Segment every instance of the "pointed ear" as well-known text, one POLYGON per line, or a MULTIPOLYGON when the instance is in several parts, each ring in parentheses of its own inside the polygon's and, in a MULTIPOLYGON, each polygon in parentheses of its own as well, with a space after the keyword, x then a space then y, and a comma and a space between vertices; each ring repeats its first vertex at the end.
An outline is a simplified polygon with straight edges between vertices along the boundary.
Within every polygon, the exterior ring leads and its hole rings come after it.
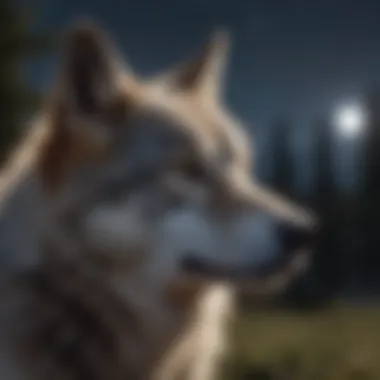
POLYGON ((197 92, 202 96, 214 98, 218 97, 222 89, 223 79, 230 43, 230 36, 227 31, 219 29, 214 31, 201 52, 196 58, 187 62, 181 66, 157 78, 165 83, 174 89, 197 92))
POLYGON ((121 63, 116 50, 104 32, 92 22, 88 21, 82 21, 77 23, 69 29, 67 35, 61 58, 60 94, 64 97, 65 103, 74 108, 76 112, 87 114, 95 114, 102 110, 117 91, 118 83, 123 71, 121 63))

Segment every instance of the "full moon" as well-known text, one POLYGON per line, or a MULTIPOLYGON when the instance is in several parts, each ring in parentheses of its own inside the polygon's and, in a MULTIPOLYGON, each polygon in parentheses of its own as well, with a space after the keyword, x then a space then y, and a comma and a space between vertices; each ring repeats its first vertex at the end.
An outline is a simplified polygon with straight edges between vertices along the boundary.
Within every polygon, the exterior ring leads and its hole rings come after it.
POLYGON ((367 118, 365 110, 358 104, 351 104, 338 107, 335 111, 333 115, 333 122, 334 126, 339 134, 343 137, 350 138, 355 138, 361 134, 366 124, 367 118))

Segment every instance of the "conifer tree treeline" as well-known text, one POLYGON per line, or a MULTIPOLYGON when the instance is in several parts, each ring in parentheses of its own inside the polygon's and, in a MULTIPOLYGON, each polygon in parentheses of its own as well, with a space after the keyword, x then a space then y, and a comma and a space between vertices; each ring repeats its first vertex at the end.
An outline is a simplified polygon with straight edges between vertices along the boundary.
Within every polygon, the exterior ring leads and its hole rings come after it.
MULTIPOLYGON (((334 167, 335 153, 333 127, 327 118, 319 118, 310 131, 313 135, 313 154, 314 175, 313 192, 308 205, 317 213, 321 226, 321 233, 314 260, 311 277, 317 275, 318 283, 331 292, 336 291, 347 294, 377 294, 380 290, 380 234, 379 230, 380 222, 380 89, 372 88, 366 95, 363 105, 369 114, 363 137, 361 169, 364 182, 358 186, 359 190, 349 195, 345 194, 338 186, 334 167)), ((274 172, 272 185, 279 191, 297 200, 295 184, 296 171, 291 159, 292 153, 289 142, 293 127, 290 121, 282 119, 275 121, 273 126, 274 172)), ((302 284, 308 288, 308 280, 302 284)))
MULTIPOLYGON (((331 124, 325 119, 321 117, 310 130, 313 135, 313 155, 314 177, 313 190, 311 196, 302 198, 309 200, 306 205, 316 213, 322 228, 311 271, 303 278, 298 281, 290 290, 290 301, 295 302, 300 306, 307 306, 312 302, 318 302, 325 293, 337 286, 336 282, 339 276, 339 251, 336 247, 338 234, 336 216, 338 212, 335 196, 336 192, 333 169, 333 140, 331 124)), ((292 159, 292 148, 290 144, 293 132, 293 126, 290 121, 282 119, 276 121, 273 126, 274 171, 272 186, 278 191, 297 201, 295 184, 296 174, 295 163, 292 159)))

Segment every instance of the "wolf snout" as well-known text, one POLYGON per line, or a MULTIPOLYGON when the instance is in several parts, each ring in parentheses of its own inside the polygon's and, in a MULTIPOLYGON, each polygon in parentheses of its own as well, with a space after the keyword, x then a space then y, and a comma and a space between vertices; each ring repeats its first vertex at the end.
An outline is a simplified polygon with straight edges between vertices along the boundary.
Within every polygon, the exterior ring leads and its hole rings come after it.
POLYGON ((220 263, 215 260, 206 259, 206 258, 199 256, 194 252, 190 252, 185 256, 183 257, 180 263, 181 270, 186 274, 191 276, 195 276, 202 277, 210 279, 231 279, 239 275, 240 275, 240 268, 233 267, 220 263))

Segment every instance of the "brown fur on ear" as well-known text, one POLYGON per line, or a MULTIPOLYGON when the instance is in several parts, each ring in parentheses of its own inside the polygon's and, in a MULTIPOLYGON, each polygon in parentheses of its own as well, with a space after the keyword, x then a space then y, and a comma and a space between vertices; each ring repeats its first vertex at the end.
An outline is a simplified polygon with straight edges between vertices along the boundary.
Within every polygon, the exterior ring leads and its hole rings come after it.
POLYGON ((64 39, 64 46, 62 50, 60 69, 44 113, 47 117, 47 134, 39 153, 38 168, 41 177, 46 187, 52 191, 57 189, 64 181, 69 172, 77 165, 89 160, 94 160, 103 158, 113 137, 111 125, 117 125, 120 120, 124 121, 131 108, 128 96, 124 87, 128 87, 133 80, 128 81, 127 77, 133 78, 128 68, 124 69, 116 49, 104 31, 91 20, 79 20, 69 28, 64 39))
POLYGON ((191 91, 203 96, 213 99, 218 97, 221 91, 221 88, 230 41, 230 36, 226 31, 221 29, 215 31, 199 55, 194 59, 187 62, 180 67, 158 77, 156 81, 162 81, 172 88, 184 91, 191 91))
POLYGON ((61 108, 56 110, 56 114, 50 115, 49 126, 49 130, 40 149, 39 159, 37 163, 37 168, 42 181, 49 190, 54 190, 58 185, 63 174, 64 168, 62 157, 69 151, 71 138, 67 130, 61 125, 65 123, 64 116, 64 110, 61 108))
POLYGON ((68 104, 64 102, 59 93, 52 97, 52 101, 45 107, 46 123, 45 127, 46 132, 39 151, 37 161, 37 168, 41 179, 47 190, 53 192, 59 188, 65 181, 70 172, 80 165, 87 162, 96 162, 105 158, 109 150, 113 138, 111 126, 118 126, 119 122, 124 127, 133 111, 134 100, 129 93, 122 92, 112 99, 104 110, 101 119, 104 123, 105 134, 101 129, 92 128, 91 121, 87 122, 86 119, 73 117, 70 111, 68 104))
POLYGON ((90 138, 90 134, 80 133, 81 129, 74 126, 70 127, 66 124, 70 123, 69 116, 66 106, 59 103, 50 111, 47 128, 48 130, 39 152, 39 158, 37 162, 37 166, 40 177, 47 190, 54 192, 59 186, 63 184, 69 172, 82 163, 90 160, 101 159, 107 151, 108 143, 107 141, 100 142, 90 138))

